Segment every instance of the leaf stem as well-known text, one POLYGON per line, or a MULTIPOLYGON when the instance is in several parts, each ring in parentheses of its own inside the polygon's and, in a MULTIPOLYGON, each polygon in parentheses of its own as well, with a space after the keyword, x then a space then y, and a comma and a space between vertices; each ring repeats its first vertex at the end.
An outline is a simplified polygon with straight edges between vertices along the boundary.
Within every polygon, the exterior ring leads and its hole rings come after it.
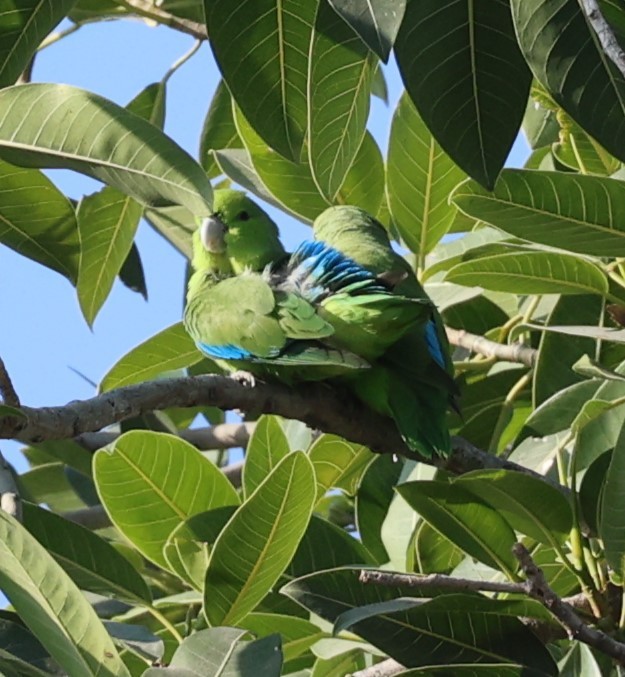
POLYGON ((69 27, 67 29, 49 34, 40 44, 37 50, 39 52, 53 44, 78 31, 84 24, 92 22, 86 21, 74 23, 69 27))
POLYGON ((497 421, 495 425, 488 449, 489 453, 497 454, 497 450, 502 435, 510 420, 513 410, 515 401, 523 390, 531 380, 533 370, 529 370, 511 387, 501 407, 497 421))
POLYGON ((176 640, 179 644, 182 643, 184 638, 182 636, 176 628, 162 612, 152 605, 145 605, 145 607, 153 617, 161 623, 170 633, 176 640))
POLYGON ((195 54, 199 49, 202 45, 203 40, 196 39, 193 44, 191 48, 172 64, 172 65, 162 78, 161 82, 163 85, 167 83, 171 76, 195 54))

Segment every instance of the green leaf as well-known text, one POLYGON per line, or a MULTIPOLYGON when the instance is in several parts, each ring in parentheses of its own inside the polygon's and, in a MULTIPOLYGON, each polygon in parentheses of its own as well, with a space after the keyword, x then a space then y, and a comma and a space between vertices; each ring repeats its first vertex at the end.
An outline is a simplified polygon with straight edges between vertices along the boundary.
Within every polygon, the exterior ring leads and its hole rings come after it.
POLYGON ((392 500, 395 495, 394 488, 399 479, 403 464, 394 461, 391 455, 385 454, 379 456, 369 465, 362 478, 359 489, 356 495, 356 522, 363 544, 374 556, 377 564, 383 564, 390 560, 384 544, 381 535, 382 526, 392 500))
POLYGON ((120 435, 112 448, 99 450, 94 457, 94 476, 101 501, 115 526, 147 557, 158 564, 167 567, 162 551, 169 535, 177 525, 191 515, 226 505, 236 505, 239 501, 236 491, 220 470, 203 456, 195 447, 177 437, 162 433, 136 430, 120 435))
POLYGON ((372 559, 369 553, 362 544, 347 532, 317 515, 313 514, 312 518, 286 572, 291 577, 296 577, 316 571, 341 566, 359 564, 372 564, 372 559))
POLYGON ((245 116, 262 139, 272 148, 286 158, 298 161, 306 130, 306 108, 308 51, 316 9, 316 2, 301 3, 296 0, 244 0, 238 4, 234 12, 230 0, 204 0, 207 27, 214 56, 230 92, 245 116))
POLYGON ((52 4, 41 0, 12 0, 11 5, 5 5, 0 14, 0 88, 14 84, 33 58, 39 45, 43 39, 65 16, 71 9, 76 0, 58 0, 52 4))
POLYGON ((595 264, 585 259, 567 254, 543 251, 515 251, 515 252, 483 257, 458 264, 447 273, 446 280, 467 286, 480 286, 486 289, 523 294, 546 294, 550 293, 571 294, 579 294, 591 292, 605 294, 609 290, 606 276, 595 264))
POLYGON ((273 633, 278 633, 282 639, 282 650, 285 662, 291 660, 306 651, 321 638, 327 636, 318 626, 305 619, 278 614, 253 612, 247 615, 245 619, 238 623, 238 627, 247 629, 257 637, 263 637, 273 633))
POLYGON ((94 319, 111 291, 113 283, 130 251, 143 209, 140 204, 115 188, 106 187, 101 190, 83 198, 78 205, 77 216, 81 247, 81 252, 77 288, 78 297, 83 314, 88 324, 92 326, 94 319))
POLYGON ((323 1, 318 6, 310 49, 310 67, 308 77, 308 140, 309 160, 313 178, 321 194, 330 201, 334 201, 355 158, 364 136, 369 112, 373 60, 369 56, 369 51, 360 39, 340 17, 335 13, 327 2, 323 1))
POLYGON ((591 358, 588 354, 583 354, 572 366, 573 371, 587 378, 594 379, 599 379, 621 381, 625 381, 625 375, 619 373, 603 366, 595 360, 591 358))
POLYGON ((250 438, 247 448, 242 480, 245 497, 249 497, 265 479, 273 469, 290 451, 290 447, 282 427, 277 417, 265 415, 260 417, 250 438))
POLYGON ((625 403, 621 401, 611 401, 595 399, 585 402, 583 406, 571 424, 571 432, 577 434, 586 426, 601 416, 607 411, 615 407, 625 403))
POLYGON ((211 625, 235 624, 249 613, 269 591, 289 564, 307 527, 316 495, 313 468, 305 453, 293 452, 284 458, 256 490, 237 511, 221 533, 212 550, 205 581, 204 614, 211 625))
POLYGON ((396 57, 405 86, 424 121, 442 147, 463 170, 486 187, 492 188, 516 137, 525 109, 531 81, 531 76, 517 44, 508 0, 496 0, 487 4, 458 2, 454 0, 420 0, 409 3, 395 46, 396 57))
POLYGON ((503 470, 478 470, 467 474, 454 481, 453 486, 460 486, 471 493, 477 498, 489 505, 516 530, 539 542, 556 547, 562 544, 569 536, 573 521, 572 511, 569 502, 564 494, 554 487, 534 477, 519 472, 503 470))
POLYGON ((368 47, 374 52, 386 63, 388 59, 405 12, 406 0, 347 0, 328 0, 334 9, 351 27, 361 38, 368 47))
POLYGON ((621 329, 606 327, 599 327, 591 325, 552 325, 548 326, 528 324, 523 327, 548 333, 550 332, 572 336, 576 336, 604 341, 609 341, 617 343, 625 343, 625 330, 621 329))
POLYGON ((416 481, 397 486, 398 493, 434 528, 445 536, 466 553, 493 568, 499 569, 512 578, 518 565, 511 550, 516 540, 515 534, 510 526, 498 512, 476 498, 468 491, 458 485, 434 481, 416 481))
POLYGON ((585 677, 602 677, 602 672, 589 647, 579 642, 574 642, 565 657, 558 663, 560 677, 577 677, 582 674, 585 677))
POLYGON ((38 503, 45 503, 53 510, 62 512, 84 508, 85 504, 76 494, 69 482, 65 473, 65 467, 63 463, 47 463, 38 466, 33 469, 19 475, 17 479, 21 495, 27 500, 38 503))
POLYGON ((195 218, 191 212, 184 207, 180 206, 171 206, 155 209, 149 209, 145 210, 144 216, 150 225, 162 235, 170 242, 188 259, 192 259, 192 236, 197 228, 195 218))
POLYGON ((385 172, 384 163, 380 149, 370 132, 366 131, 353 163, 350 168, 340 189, 339 201, 344 204, 356 205, 372 214, 378 214, 384 198, 385 172))
POLYGON ((100 96, 68 85, 34 83, 7 88, 0 92, 0 107, 4 112, 0 125, 0 156, 12 163, 27 167, 62 168, 79 171, 102 181, 146 205, 157 206, 181 204, 200 216, 209 215, 212 199, 211 188, 201 167, 173 141, 148 122, 100 96))
POLYGON ((404 92, 393 115, 389 145, 387 169, 387 192, 390 209, 394 224, 408 248, 422 258, 431 251, 450 228, 456 214, 455 208, 449 205, 449 195, 455 186, 467 177, 440 147, 420 117, 408 95, 404 92))
POLYGON ((0 242, 21 254, 61 273, 74 283, 77 278, 80 249, 76 218, 72 204, 40 170, 19 168, 0 160, 0 242))
MULTIPOLYGON (((541 148, 545 148, 558 141, 560 128, 554 112, 544 107, 530 95, 522 124, 522 129, 525 135, 526 139, 532 150, 541 148)), ((536 91, 532 88, 531 95, 536 91)))
POLYGON ((358 580, 359 569, 337 569, 315 573, 292 581, 282 588, 282 592, 309 610, 331 622, 335 622, 340 615, 366 605, 384 603, 395 604, 398 597, 411 597, 411 604, 418 604, 418 598, 436 598, 419 606, 377 616, 364 618, 353 627, 354 632, 406 667, 438 664, 447 666, 465 662, 510 663, 517 662, 547 674, 556 674, 555 666, 546 649, 530 630, 508 613, 521 610, 501 607, 501 614, 495 607, 497 601, 487 599, 479 595, 452 595, 440 589, 412 587, 363 586, 358 580))
POLYGON ((145 581, 128 560, 106 541, 87 529, 65 519, 56 514, 28 503, 23 503, 24 524, 32 535, 36 538, 59 563, 76 584, 81 589, 127 601, 132 604, 151 603, 151 593, 145 581))
MULTIPOLYGON (((511 5, 519 44, 535 76, 557 103, 589 134, 613 155, 621 160, 625 160, 625 81, 614 64, 607 58, 593 29, 585 17, 578 3, 565 0, 512 0, 511 5), (571 44, 576 47, 571 51, 571 44)), ((616 11, 623 15, 623 8, 619 7, 616 11)))
POLYGON ((348 495, 356 495, 362 476, 374 458, 374 454, 366 446, 353 443, 335 435, 323 434, 314 442, 309 451, 309 457, 314 467, 317 483, 317 501, 321 500, 327 491, 332 488, 339 488, 344 489, 348 495))
POLYGON ((73 676, 129 677, 129 673, 120 659, 111 639, 90 605, 76 586, 46 550, 15 520, 4 512, 0 512, 0 586, 7 598, 35 636, 66 671, 73 676))
POLYGON ((433 573, 451 573, 462 561, 465 557, 464 553, 438 532, 426 522, 421 522, 417 528, 414 541, 416 564, 416 570, 420 573, 426 574, 433 573))
POLYGON ((389 101, 387 81, 383 70, 379 62, 375 66, 372 76, 372 89, 371 91, 372 95, 377 97, 386 104, 388 105, 389 101))
POLYGON ((156 378, 160 374, 193 365, 201 361, 203 357, 186 331, 181 321, 163 330, 133 349, 123 357, 109 370, 100 383, 100 391, 104 392, 116 388, 156 378))
POLYGON ((243 144, 238 134, 234 121, 232 110, 232 102, 231 95, 222 79, 217 87, 202 127, 200 139, 199 158, 210 179, 220 175, 220 170, 211 151, 217 149, 243 148, 243 144))
POLYGON ((599 534, 604 543, 605 555, 607 562, 616 573, 622 576, 625 570, 625 499, 625 427, 618 436, 609 464, 602 493, 599 511, 599 534))
POLYGON ((21 419, 28 418, 24 412, 17 408, 2 404, 0 404, 0 417, 15 417, 21 419))
POLYGON ((165 118, 166 84, 163 81, 149 84, 142 90, 127 104, 126 109, 130 112, 146 120, 155 126, 162 130, 164 126, 165 118))
POLYGON ((492 193, 471 181, 464 183, 455 190, 452 198, 457 207, 473 218, 489 223, 514 236, 536 243, 594 256, 611 256, 625 247, 625 183, 605 177, 576 175, 569 173, 514 169, 507 169, 502 172, 492 193))
POLYGON ((592 462, 584 474, 578 494, 580 506, 584 521, 593 533, 599 533, 600 514, 603 492, 605 485, 605 479, 613 451, 609 451, 601 455, 592 462))

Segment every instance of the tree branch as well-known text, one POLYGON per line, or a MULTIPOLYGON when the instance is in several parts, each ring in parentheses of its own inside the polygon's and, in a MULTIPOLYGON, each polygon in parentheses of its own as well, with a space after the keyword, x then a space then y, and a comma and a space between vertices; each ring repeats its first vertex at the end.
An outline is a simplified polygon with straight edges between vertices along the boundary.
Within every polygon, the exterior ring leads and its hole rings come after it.
POLYGON ((404 671, 406 668, 393 659, 389 658, 372 666, 348 675, 347 677, 390 677, 404 671))
POLYGON ((190 35, 200 40, 207 40, 208 38, 206 27, 202 24, 183 18, 174 15, 158 7, 152 2, 145 0, 117 0, 117 2, 139 16, 150 19, 162 25, 164 25, 190 35))
POLYGON ((515 470, 541 479, 564 491, 562 486, 528 469, 480 450, 461 438, 454 438, 452 455, 447 459, 421 457, 406 446, 392 421, 369 410, 347 392, 323 383, 305 383, 295 387, 259 382, 251 388, 228 377, 213 375, 199 376, 152 381, 112 390, 87 400, 71 402, 64 406, 35 408, 20 407, 26 418, 0 417, 0 438, 16 439, 32 444, 51 439, 69 439, 148 412, 170 407, 215 406, 224 410, 237 409, 257 413, 277 414, 302 421, 313 428, 335 434, 366 446, 376 453, 398 454, 461 474, 471 470, 489 468, 515 470))
MULTIPOLYGON (((244 422, 242 423, 227 423, 201 428, 180 430, 178 435, 201 450, 226 449, 237 447, 245 447, 255 426, 254 422, 244 422)), ((74 441, 87 450, 93 452, 114 442, 118 437, 118 433, 105 431, 107 432, 88 432, 77 436, 74 441)))
POLYGON ((588 625, 577 615, 572 607, 555 594, 547 582, 541 569, 536 565, 527 549, 520 543, 516 543, 513 547, 513 552, 527 578, 526 586, 526 594, 542 603, 556 617, 572 639, 576 639, 598 650, 614 659, 621 665, 625 665, 625 644, 615 640, 603 632, 588 625))
POLYGON ((621 48, 611 27, 602 14, 597 0, 581 0, 581 4, 584 12, 589 22, 596 33, 600 43, 605 53, 617 67, 623 77, 625 78, 625 52, 621 48))
POLYGON ((22 519, 22 505, 17 485, 12 468, 0 452, 0 509, 14 517, 20 522, 22 519))
POLYGON ((537 354, 537 350, 521 343, 501 344, 478 335, 472 334, 463 330, 459 330, 448 327, 446 327, 447 336, 451 344, 488 357, 495 357, 497 360, 520 363, 532 368, 536 362, 537 354))

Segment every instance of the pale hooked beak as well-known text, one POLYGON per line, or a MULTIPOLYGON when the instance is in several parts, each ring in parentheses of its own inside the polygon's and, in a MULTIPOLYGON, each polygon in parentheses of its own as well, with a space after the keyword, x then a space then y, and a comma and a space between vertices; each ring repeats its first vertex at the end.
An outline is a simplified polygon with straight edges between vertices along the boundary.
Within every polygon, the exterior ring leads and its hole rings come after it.
POLYGON ((215 254, 220 254, 226 252, 225 234, 227 229, 223 222, 216 216, 209 216, 203 220, 200 226, 200 239, 205 249, 209 252, 215 254))

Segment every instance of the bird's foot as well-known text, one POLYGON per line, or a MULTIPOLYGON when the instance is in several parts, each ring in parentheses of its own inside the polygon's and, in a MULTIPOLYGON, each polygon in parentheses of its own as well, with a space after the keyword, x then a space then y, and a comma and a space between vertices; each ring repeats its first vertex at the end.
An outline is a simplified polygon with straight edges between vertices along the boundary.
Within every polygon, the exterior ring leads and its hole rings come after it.
POLYGON ((256 385, 256 380, 253 374, 242 370, 238 370, 234 372, 229 376, 234 380, 245 387, 254 388, 256 385))

